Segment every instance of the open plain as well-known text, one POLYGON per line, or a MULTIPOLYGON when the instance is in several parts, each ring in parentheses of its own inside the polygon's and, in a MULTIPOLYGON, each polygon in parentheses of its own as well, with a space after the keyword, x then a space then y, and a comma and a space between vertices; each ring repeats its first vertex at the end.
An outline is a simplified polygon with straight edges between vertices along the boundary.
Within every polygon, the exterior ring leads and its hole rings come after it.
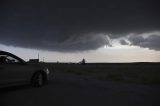
POLYGON ((4 88, 0 88, 0 106, 160 106, 160 76, 160 67, 159 63, 145 63, 123 64, 87 64, 83 65, 79 64, 65 64, 48 63, 42 64, 48 67, 54 76, 53 80, 49 81, 45 86, 39 88, 35 88, 28 85, 15 86, 4 88))

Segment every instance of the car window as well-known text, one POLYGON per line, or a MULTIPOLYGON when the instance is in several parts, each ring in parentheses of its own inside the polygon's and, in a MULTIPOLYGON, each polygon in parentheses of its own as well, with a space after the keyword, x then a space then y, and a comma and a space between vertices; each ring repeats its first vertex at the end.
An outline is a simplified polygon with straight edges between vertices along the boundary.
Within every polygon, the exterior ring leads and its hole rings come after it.
POLYGON ((0 55, 0 64, 9 64, 20 63, 20 61, 15 58, 11 56, 5 55, 0 55))

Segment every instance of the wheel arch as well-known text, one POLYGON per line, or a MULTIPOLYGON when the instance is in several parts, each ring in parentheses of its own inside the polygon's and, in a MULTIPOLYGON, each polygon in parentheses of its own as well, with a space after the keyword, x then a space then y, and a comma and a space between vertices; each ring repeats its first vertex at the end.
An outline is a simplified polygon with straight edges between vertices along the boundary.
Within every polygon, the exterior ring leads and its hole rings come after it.
POLYGON ((38 73, 42 73, 43 77, 44 75, 44 80, 46 83, 47 79, 47 74, 42 70, 38 70, 36 71, 32 74, 30 82, 32 83, 33 79, 34 76, 38 73))

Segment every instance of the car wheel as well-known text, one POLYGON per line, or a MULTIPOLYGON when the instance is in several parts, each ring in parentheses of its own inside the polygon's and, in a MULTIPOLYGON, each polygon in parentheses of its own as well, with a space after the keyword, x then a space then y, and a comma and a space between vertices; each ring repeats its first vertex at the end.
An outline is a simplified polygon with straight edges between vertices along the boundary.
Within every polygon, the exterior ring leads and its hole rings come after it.
POLYGON ((36 73, 35 73, 33 77, 31 82, 34 87, 39 87, 44 85, 45 81, 44 75, 40 72, 36 73))

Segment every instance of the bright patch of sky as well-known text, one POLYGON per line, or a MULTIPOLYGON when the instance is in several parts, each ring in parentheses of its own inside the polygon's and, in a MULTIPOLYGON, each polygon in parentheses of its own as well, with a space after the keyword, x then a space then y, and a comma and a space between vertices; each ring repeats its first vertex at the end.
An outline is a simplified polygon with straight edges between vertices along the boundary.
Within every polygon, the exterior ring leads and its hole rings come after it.
POLYGON ((63 62, 78 62, 85 58, 87 62, 160 62, 160 51, 149 50, 148 48, 141 48, 137 46, 123 45, 122 45, 117 41, 119 40, 113 40, 112 43, 112 47, 110 47, 106 45, 103 47, 96 50, 93 50, 81 52, 66 53, 58 52, 54 52, 31 49, 28 49, 17 47, 10 46, 0 45, 0 50, 2 50, 10 52, 22 58, 27 61, 30 59, 33 59, 38 58, 38 53, 40 57, 40 61, 51 62, 58 62, 56 61, 63 62))

